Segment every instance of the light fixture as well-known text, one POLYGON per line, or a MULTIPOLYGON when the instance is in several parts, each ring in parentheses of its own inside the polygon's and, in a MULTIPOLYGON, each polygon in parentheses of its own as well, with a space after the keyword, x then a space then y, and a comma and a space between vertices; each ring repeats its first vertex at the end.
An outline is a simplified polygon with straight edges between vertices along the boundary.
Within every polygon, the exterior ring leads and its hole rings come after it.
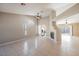
POLYGON ((41 19, 41 16, 38 12, 36 16, 37 20, 41 19))

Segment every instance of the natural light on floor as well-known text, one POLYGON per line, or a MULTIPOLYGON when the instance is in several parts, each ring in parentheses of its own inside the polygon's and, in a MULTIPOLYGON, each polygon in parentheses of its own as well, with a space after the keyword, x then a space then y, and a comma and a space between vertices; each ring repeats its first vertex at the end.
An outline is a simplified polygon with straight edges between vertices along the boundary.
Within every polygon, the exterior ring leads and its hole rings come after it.
POLYGON ((71 40, 71 35, 67 34, 62 34, 62 42, 64 41, 67 42, 65 41, 70 42, 71 40))

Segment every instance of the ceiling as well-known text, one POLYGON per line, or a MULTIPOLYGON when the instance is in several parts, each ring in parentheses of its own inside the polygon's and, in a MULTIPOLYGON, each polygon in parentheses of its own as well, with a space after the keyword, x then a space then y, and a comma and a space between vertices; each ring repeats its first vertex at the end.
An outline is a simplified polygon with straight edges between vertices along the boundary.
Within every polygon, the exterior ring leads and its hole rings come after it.
POLYGON ((77 14, 72 16, 64 19, 62 19, 58 21, 57 20, 57 24, 66 24, 66 19, 68 23, 68 24, 73 23, 79 23, 79 13, 77 14))
POLYGON ((55 20, 58 22, 56 23, 63 24, 64 24, 67 19, 68 23, 79 23, 79 3, 78 3, 74 5, 70 8, 64 12, 60 14, 60 15, 55 18, 55 20))
POLYGON ((21 5, 21 3, 0 3, 0 12, 12 13, 17 14, 26 15, 30 16, 28 15, 33 16, 34 16, 38 13, 39 13, 43 16, 46 16, 51 15, 49 14, 53 15, 55 12, 56 14, 55 20, 57 20, 57 23, 62 23, 60 24, 65 23, 65 21, 67 18, 70 23, 73 22, 78 22, 79 20, 79 4, 77 3, 25 3, 25 5, 21 5), (52 13, 53 14, 51 14, 51 13, 52 13))
POLYGON ((35 15, 39 12, 40 14, 41 12, 43 16, 46 16, 50 14, 52 12, 50 11, 56 12, 56 16, 60 15, 60 14, 69 8, 73 5, 75 4, 71 3, 24 3, 27 5, 22 5, 19 3, 0 3, 0 12, 14 13, 16 14, 29 15, 35 15))
POLYGON ((62 13, 74 5, 76 4, 73 3, 53 3, 52 5, 51 3, 49 7, 55 10, 56 12, 56 16, 60 15, 62 13))

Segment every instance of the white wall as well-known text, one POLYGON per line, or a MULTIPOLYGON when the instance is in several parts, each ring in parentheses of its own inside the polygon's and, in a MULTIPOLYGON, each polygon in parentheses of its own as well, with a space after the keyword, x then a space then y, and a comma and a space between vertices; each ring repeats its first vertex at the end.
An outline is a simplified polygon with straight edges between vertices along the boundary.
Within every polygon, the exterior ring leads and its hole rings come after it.
MULTIPOLYGON (((28 16, 23 16, 24 15, 8 14, 8 13, 2 13, 2 12, 0 12, 0 43, 5 42, 5 41, 11 41, 11 40, 21 39, 24 38, 25 34, 24 34, 24 24, 28 25, 28 29, 30 28, 34 28, 35 29, 34 27, 34 23, 32 22, 33 20, 32 19, 34 18, 28 17, 28 16), (32 20, 32 21, 31 20, 32 20), (32 27, 33 26, 33 27, 32 27)), ((28 30, 29 33, 29 35, 26 36, 30 36, 30 33, 31 35, 37 34, 36 33, 33 33, 35 30, 28 30), (32 31, 32 34, 31 34, 32 31)))

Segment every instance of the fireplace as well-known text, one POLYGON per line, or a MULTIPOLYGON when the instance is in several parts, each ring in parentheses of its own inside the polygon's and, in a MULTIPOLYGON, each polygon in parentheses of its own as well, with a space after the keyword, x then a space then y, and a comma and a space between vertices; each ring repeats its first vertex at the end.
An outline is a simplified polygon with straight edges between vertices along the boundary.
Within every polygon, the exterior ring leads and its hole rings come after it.
POLYGON ((53 40, 54 38, 54 32, 50 32, 50 36, 53 40))

